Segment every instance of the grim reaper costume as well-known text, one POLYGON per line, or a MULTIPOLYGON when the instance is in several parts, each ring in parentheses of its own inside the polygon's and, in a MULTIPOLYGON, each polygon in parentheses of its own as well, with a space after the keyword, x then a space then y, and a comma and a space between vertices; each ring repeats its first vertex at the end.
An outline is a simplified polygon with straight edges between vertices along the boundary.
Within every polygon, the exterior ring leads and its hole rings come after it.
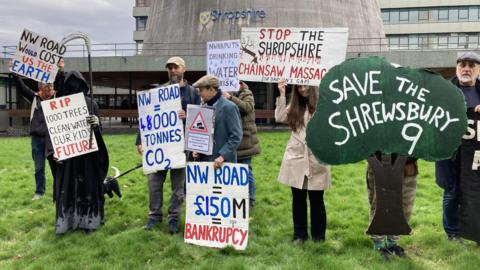
MULTIPOLYGON (((54 180, 54 186, 53 199, 56 205, 56 234, 63 234, 70 229, 74 230, 78 229, 82 229, 89 232, 98 228, 104 222, 104 191, 103 182, 107 174, 109 160, 107 150, 98 126, 93 128, 99 150, 97 151, 68 159, 56 163, 56 168, 54 180)), ((57 97, 69 95, 83 92, 85 95, 86 103, 90 113, 98 116, 98 105, 86 95, 89 90, 87 83, 81 73, 76 70, 65 73, 64 85, 59 86, 57 97), (93 112, 91 111, 92 105, 93 101, 93 112)))

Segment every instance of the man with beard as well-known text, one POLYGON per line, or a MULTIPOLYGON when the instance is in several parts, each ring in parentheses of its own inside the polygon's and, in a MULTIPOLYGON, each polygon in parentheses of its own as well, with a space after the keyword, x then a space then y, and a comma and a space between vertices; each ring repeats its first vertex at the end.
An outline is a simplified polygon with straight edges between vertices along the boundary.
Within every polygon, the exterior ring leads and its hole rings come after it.
MULTIPOLYGON (((195 90, 184 78, 184 74, 186 70, 185 62, 181 57, 170 57, 166 63, 169 79, 164 85, 179 84, 180 88, 181 104, 182 108, 178 114, 179 118, 185 123, 187 104, 200 104, 200 98, 195 90)), ((144 228, 147 230, 152 230, 155 224, 162 222, 163 216, 162 205, 163 207, 163 187, 168 170, 162 170, 147 175, 148 180, 149 198, 149 217, 147 223, 144 228)), ((168 216, 169 230, 171 234, 175 234, 179 232, 179 221, 182 209, 182 205, 184 198, 185 168, 178 169, 170 169, 170 174, 172 193, 168 209, 168 216)), ((136 141, 137 150, 140 155, 143 151, 141 143, 140 134, 138 134, 136 141)))
MULTIPOLYGON (((86 95, 89 91, 89 87, 81 73, 77 71, 65 72, 65 77, 64 84, 60 86, 57 92, 57 97, 61 97, 78 93, 84 93, 86 102, 90 115, 86 117, 87 124, 91 126, 95 136, 98 148, 98 151, 55 162, 54 192, 53 196, 56 206, 56 234, 61 235, 70 229, 74 230, 81 229, 88 233, 96 229, 104 223, 104 189, 103 182, 107 174, 109 160, 107 150, 100 131, 98 113, 98 105, 86 95), (90 111, 93 103, 93 111, 90 111)), ((53 155, 53 148, 49 139, 47 150, 49 155, 53 155)))
MULTIPOLYGON (((473 240, 480 244, 480 217, 478 213, 480 184, 478 170, 474 168, 475 162, 473 162, 475 150, 479 150, 475 142, 477 137, 466 138, 467 135, 463 137, 462 144, 451 159, 436 161, 436 181, 439 186, 444 189, 443 198, 443 226, 449 241, 461 241, 461 237, 473 240)), ((464 95, 467 107, 467 112, 470 126, 470 119, 478 120, 480 111, 480 81, 478 80, 480 72, 480 56, 472 52, 467 52, 462 54, 457 58, 456 75, 451 81, 461 90, 464 95)), ((479 121, 472 121, 474 126, 479 121)))

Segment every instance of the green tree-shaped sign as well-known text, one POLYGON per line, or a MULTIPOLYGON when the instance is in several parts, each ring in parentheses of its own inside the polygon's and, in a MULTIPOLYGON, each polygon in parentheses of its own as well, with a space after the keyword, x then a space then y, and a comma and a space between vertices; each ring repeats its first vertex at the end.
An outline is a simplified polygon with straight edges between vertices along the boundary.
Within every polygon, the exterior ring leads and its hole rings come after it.
POLYGON ((441 159, 449 158, 461 142, 461 138, 465 133, 467 126, 465 101, 461 92, 457 87, 437 74, 426 70, 396 67, 379 57, 368 57, 348 60, 330 70, 322 80, 316 111, 307 128, 307 144, 317 158, 324 163, 333 164, 351 163, 363 160, 376 151, 403 154, 431 161, 441 159))

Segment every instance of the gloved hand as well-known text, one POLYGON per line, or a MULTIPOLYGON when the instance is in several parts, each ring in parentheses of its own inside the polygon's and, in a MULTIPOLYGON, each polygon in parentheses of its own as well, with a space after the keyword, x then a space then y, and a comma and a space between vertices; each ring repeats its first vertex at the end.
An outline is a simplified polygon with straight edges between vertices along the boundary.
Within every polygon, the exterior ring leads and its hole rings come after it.
POLYGON ((88 115, 90 116, 86 116, 86 120, 87 124, 88 124, 93 128, 98 127, 99 125, 99 118, 95 115, 88 115))

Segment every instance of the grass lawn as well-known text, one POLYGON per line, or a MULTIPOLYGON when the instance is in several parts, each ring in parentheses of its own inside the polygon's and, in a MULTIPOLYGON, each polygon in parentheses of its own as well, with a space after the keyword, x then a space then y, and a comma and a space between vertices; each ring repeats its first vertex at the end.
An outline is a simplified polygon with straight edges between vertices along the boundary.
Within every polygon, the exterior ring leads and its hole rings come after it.
MULTIPOLYGON (((307 241, 304 245, 298 246, 292 244, 291 196, 289 187, 279 184, 276 179, 289 133, 260 133, 263 153, 254 159, 253 166, 257 187, 256 207, 252 213, 248 248, 241 253, 230 248, 222 250, 191 245, 183 243, 183 235, 169 236, 167 225, 163 224, 152 231, 145 231, 142 227, 146 221, 148 200, 147 195, 146 177, 138 170, 120 179, 124 199, 106 199, 106 224, 94 233, 70 232, 60 238, 54 235, 54 205, 51 200, 52 179, 47 166, 47 193, 45 198, 39 201, 30 201, 34 191, 33 164, 31 159, 29 138, 0 138, 0 269, 325 269, 426 269, 480 269, 480 248, 470 241, 463 243, 450 243, 445 238, 441 223, 441 189, 435 185, 433 164, 420 161, 417 196, 411 221, 413 235, 401 238, 400 245, 405 247, 409 259, 395 259, 386 263, 373 251, 371 242, 365 233, 368 223, 368 205, 365 184, 365 162, 333 167, 333 188, 326 192, 327 222, 327 240, 324 244, 307 241)), ((105 136, 110 157, 110 164, 124 171, 141 161, 134 148, 134 135, 105 136)), ((170 194, 170 184, 165 187, 167 202, 170 194)))

